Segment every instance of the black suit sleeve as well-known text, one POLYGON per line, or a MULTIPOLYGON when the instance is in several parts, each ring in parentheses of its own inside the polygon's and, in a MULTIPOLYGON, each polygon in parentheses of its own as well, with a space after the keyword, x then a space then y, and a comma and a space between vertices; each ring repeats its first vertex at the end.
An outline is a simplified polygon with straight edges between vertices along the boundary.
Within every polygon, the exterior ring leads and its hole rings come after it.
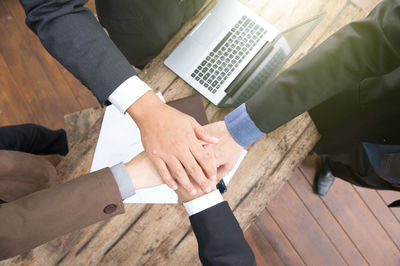
POLYGON ((256 265, 255 257, 251 249, 245 239, 242 231, 227 202, 225 201, 198 213, 190 216, 190 221, 198 242, 199 252, 200 259, 203 265, 216 265, 220 266, 227 265, 256 265))
POLYGON ((281 74, 272 82, 264 88, 260 89, 246 104, 247 111, 252 119, 261 131, 268 133, 300 114, 347 89, 358 88, 360 82, 366 78, 380 76, 393 71, 399 66, 400 58, 400 0, 385 0, 374 9, 366 19, 351 23, 340 30, 329 38, 318 47, 281 74))
POLYGON ((93 92, 102 105, 111 93, 123 82, 130 77, 137 74, 126 59, 107 35, 92 13, 83 5, 88 1, 82 0, 19 0, 26 11, 26 23, 33 32, 38 35, 42 43, 49 53, 54 57, 82 82, 86 86, 93 92))
POLYGON ((42 126, 34 124, 22 124, 10 126, 0 127, 0 150, 12 150, 41 155, 54 154, 66 155, 68 152, 68 148, 66 134, 65 130, 61 129, 57 130, 51 130, 42 126))

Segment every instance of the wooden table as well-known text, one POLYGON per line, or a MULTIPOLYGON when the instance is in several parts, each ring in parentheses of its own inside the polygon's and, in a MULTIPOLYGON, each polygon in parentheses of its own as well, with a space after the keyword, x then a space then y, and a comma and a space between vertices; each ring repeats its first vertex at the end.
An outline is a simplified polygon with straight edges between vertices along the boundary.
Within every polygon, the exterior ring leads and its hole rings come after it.
MULTIPOLYGON (((184 209, 181 205, 126 204, 126 213, 61 237, 14 258, 0 263, 2 265, 53 265, 57 264, 72 265, 104 264, 145 265, 198 265, 197 244, 184 209)), ((304 113, 260 140, 249 148, 249 152, 229 185, 228 191, 224 196, 244 230, 272 198, 292 172, 302 161, 318 140, 319 136, 308 114, 304 113)), ((189 86, 163 65, 163 61, 179 42, 215 3, 215 0, 208 0, 200 12, 186 24, 182 28, 158 56, 139 75, 156 91, 162 92, 167 101, 182 98, 197 93, 189 86)), ((91 164, 101 124, 101 119, 92 122, 87 134, 74 145, 70 152, 58 166, 61 182, 65 182, 88 172, 91 164)), ((315 5, 310 11, 291 16, 284 8, 275 6, 279 1, 259 1, 243 0, 250 8, 256 11, 266 10, 265 6, 271 5, 267 10, 276 10, 272 13, 260 14, 281 30, 330 8, 343 0, 327 2, 323 1, 313 1, 315 5)), ((288 63, 289 65, 305 54, 308 49, 319 43, 330 20, 334 19, 336 13, 332 11, 288 63)), ((210 122, 221 120, 231 109, 219 109, 203 98, 203 102, 210 122)), ((101 116, 102 111, 96 110, 96 114, 101 116)))

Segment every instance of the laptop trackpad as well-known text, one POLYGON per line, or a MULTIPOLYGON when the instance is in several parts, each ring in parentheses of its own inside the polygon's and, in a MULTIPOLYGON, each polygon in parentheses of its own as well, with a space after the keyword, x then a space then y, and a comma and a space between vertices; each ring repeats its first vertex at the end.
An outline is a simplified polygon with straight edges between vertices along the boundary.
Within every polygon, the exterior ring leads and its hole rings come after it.
POLYGON ((218 20, 215 16, 211 14, 207 18, 200 26, 196 31, 192 33, 191 37, 197 42, 202 45, 206 47, 209 46, 210 43, 215 40, 216 36, 225 28, 225 24, 218 20))

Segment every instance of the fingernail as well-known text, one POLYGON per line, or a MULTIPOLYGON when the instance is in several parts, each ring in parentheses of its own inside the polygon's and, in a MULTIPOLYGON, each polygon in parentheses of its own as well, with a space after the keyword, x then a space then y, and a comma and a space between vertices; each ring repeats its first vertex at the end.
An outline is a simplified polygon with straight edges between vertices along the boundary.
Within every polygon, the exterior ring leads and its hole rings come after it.
POLYGON ((177 190, 178 186, 177 188, 177 185, 173 185, 172 188, 173 190, 177 190))
POLYGON ((219 142, 219 139, 215 137, 212 137, 212 140, 215 142, 219 142))
POLYGON ((215 176, 217 175, 212 175, 210 178, 210 179, 215 181, 217 177, 215 176))
POLYGON ((210 187, 206 187, 205 190, 206 193, 208 193, 212 190, 211 189, 210 187))
POLYGON ((196 189, 193 189, 190 193, 190 195, 194 196, 194 195, 198 194, 197 193, 196 189))

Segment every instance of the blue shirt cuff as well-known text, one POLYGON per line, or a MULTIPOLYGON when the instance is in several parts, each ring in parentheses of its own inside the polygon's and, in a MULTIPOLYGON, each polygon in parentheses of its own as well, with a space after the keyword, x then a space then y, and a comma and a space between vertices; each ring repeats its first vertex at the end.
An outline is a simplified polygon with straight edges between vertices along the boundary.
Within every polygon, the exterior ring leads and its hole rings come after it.
POLYGON ((237 143, 244 147, 248 147, 266 134, 261 131, 258 128, 250 117, 246 109, 245 102, 238 107, 226 116, 225 117, 225 122, 228 129, 230 133, 234 139, 237 143))
POLYGON ((110 168, 111 171, 114 177, 119 189, 121 196, 122 200, 123 200, 136 194, 135 188, 134 188, 129 175, 123 162, 120 163, 111 167, 110 168))

